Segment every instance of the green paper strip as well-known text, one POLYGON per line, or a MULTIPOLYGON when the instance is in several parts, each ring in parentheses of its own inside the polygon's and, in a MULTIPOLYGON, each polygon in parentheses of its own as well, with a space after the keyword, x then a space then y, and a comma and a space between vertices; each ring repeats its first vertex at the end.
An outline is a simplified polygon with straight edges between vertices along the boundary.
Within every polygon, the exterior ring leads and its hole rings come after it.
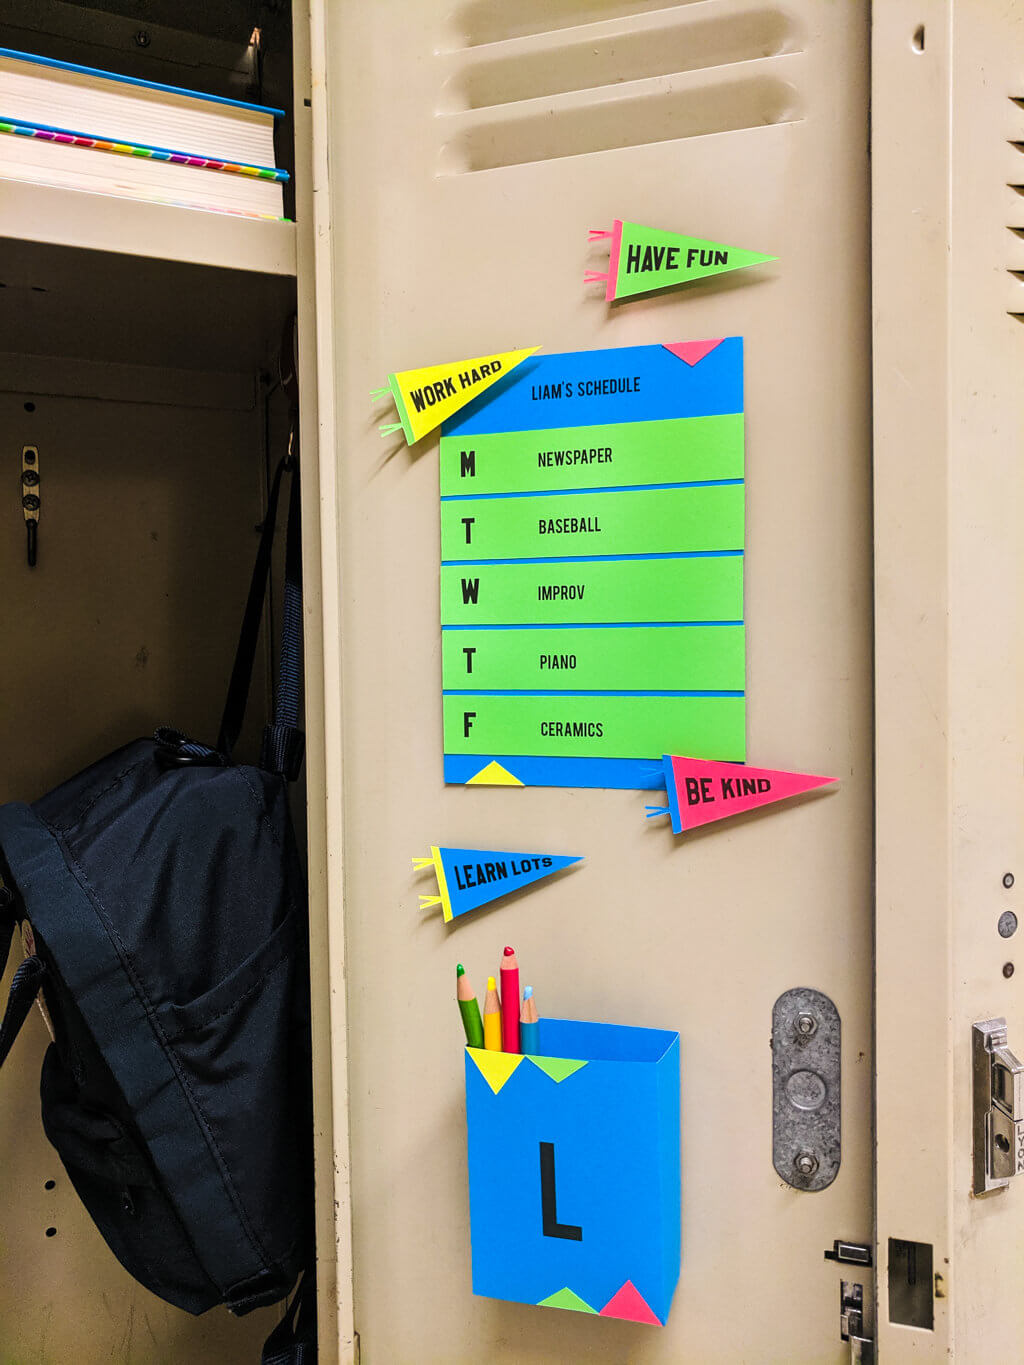
POLYGON ((440 484, 442 496, 625 486, 744 477, 743 413, 723 415, 470 436, 443 436, 440 441, 440 484))
POLYGON ((442 668, 444 689, 536 690, 540 689, 702 691, 744 691, 744 626, 729 626, 636 627, 565 629, 552 628, 443 631, 442 636, 442 668))
POLYGON ((665 753, 681 753, 691 757, 742 762, 745 756, 745 699, 612 696, 517 696, 448 695, 443 698, 444 748, 447 754, 562 756, 591 756, 607 758, 648 758, 660 762, 665 753))
POLYGON ((441 503, 441 548, 443 561, 731 550, 743 549, 743 484, 559 495, 455 500, 441 503))
POLYGON ((441 625, 561 624, 650 621, 734 621, 743 619, 743 556, 621 560, 585 562, 459 566, 441 567, 441 625))

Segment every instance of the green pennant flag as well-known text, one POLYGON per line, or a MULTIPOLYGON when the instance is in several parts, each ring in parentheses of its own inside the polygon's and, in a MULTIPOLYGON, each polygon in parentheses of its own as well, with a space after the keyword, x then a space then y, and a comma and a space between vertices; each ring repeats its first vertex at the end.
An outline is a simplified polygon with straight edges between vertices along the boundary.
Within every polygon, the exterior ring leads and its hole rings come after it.
POLYGON ((590 241, 610 238, 609 272, 586 271, 585 283, 606 282, 606 301, 625 298, 774 260, 776 257, 616 219, 612 230, 590 230, 590 241))

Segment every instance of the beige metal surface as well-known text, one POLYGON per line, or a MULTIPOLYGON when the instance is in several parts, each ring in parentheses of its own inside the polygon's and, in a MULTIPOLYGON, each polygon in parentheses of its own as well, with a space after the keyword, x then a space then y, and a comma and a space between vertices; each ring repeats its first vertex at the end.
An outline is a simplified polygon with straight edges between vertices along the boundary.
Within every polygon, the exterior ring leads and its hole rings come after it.
MULTIPOLYGON (((0 424, 8 443, 0 453, 0 553, 0 801, 33 799, 117 745, 168 722, 203 738, 215 736, 254 553, 262 503, 261 422, 256 411, 191 410, 165 405, 100 401, 9 390, 0 394, 0 424), (38 567, 28 570, 18 480, 21 445, 37 443, 43 477, 38 567)), ((33 1013, 0 1080, 0 1162, 6 1195, 0 1229, 0 1362, 4 1365, 100 1365, 220 1365, 253 1360, 276 1315, 272 1309, 238 1321, 222 1309, 196 1320, 162 1303, 127 1277, 92 1225, 41 1130, 38 1093, 40 1063, 47 1039, 41 1018, 33 1013)), ((252 753, 266 701, 266 668, 255 679, 246 747, 252 753)))
POLYGON ((1020 937, 1000 938, 997 918, 1009 908, 1022 916, 1022 666, 1021 459, 1024 431, 1021 383, 1023 287, 1009 271, 1024 268, 1021 155, 1024 113, 1009 97, 1024 97, 1018 57, 1024 37, 1024 5, 923 6, 898 1, 875 7, 873 51, 878 832, 878 1212, 881 1360, 1018 1360, 1021 1354, 1017 1289, 1024 1243, 1024 1189, 972 1198, 971 1024, 988 1016, 1006 1016, 1011 1048, 1024 1046, 1020 937), (888 1323, 885 1252, 890 1236, 933 1243, 936 1273, 933 1333, 888 1323))
POLYGON ((336 476, 333 441, 322 442, 318 400, 322 390, 325 405, 333 414, 333 389, 330 293, 324 288, 326 308, 318 310, 317 270, 329 271, 329 207, 326 195, 314 196, 313 157, 324 152, 324 137, 314 138, 312 127, 325 119, 322 47, 316 54, 316 73, 311 72, 309 6, 296 0, 292 10, 296 132, 295 184, 297 209, 299 369, 302 440, 303 597, 305 634, 305 702, 307 813, 316 1181, 319 1365, 347 1364, 353 1357, 351 1221, 348 1169, 348 1106, 342 857, 341 749, 337 687, 340 632, 335 571, 338 527, 333 511, 336 476), (325 676, 332 677, 330 705, 326 705, 325 676))
POLYGON ((200 211, 4 179, 0 181, 0 236, 66 246, 285 275, 295 274, 295 226, 285 221, 248 219, 240 216, 200 211))
MULTIPOLYGON (((327 121, 317 153, 318 264, 325 622, 340 631, 327 656, 328 828, 337 835, 338 709, 344 733, 345 869, 356 1329, 367 1365, 615 1361, 820 1363, 850 1358, 839 1337, 839 1268, 821 1257, 835 1237, 869 1240, 872 1220, 871 1027, 871 702, 867 199, 867 5, 791 3, 737 45, 753 7, 734 0, 663 8, 626 1, 509 5, 382 2, 314 8, 314 71, 323 44, 327 121), (415 451, 379 439, 368 394, 394 369, 539 342, 549 351, 733 334, 747 337, 749 752, 752 763, 839 774, 841 791, 679 841, 645 824, 640 793, 443 788, 441 770, 436 440, 415 451), (682 1032, 683 1266, 671 1322, 662 1330, 474 1298, 470 1286, 460 1026, 452 995, 454 962, 464 960, 479 987, 505 941, 514 942, 549 1013, 677 1028, 682 1032), (773 1174, 770 1152, 770 1010, 779 992, 801 984, 826 991, 843 1016, 844 1165, 833 1187, 817 1196, 794 1193, 773 1174), (583 284, 587 231, 619 216, 776 253, 777 266, 610 309, 583 284), (409 858, 435 843, 584 852, 588 862, 570 877, 446 930, 437 914, 419 912, 409 858), (629 80, 608 87, 608 55, 621 41, 629 51, 629 80), (500 63, 515 89, 478 77, 483 63, 500 63), (680 72, 679 51, 712 54, 680 72)), ((335 1078, 345 1078, 345 1036, 339 1031, 335 1078)))

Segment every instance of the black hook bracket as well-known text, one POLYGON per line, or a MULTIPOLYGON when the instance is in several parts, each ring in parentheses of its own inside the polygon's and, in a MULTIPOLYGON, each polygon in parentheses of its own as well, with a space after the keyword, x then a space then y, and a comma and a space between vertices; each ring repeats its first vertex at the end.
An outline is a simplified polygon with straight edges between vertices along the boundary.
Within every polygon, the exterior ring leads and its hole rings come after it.
POLYGON ((38 447, 33 445, 25 445, 22 450, 21 499, 27 534, 27 562, 29 567, 35 567, 37 559, 38 527, 41 507, 39 461, 38 447))

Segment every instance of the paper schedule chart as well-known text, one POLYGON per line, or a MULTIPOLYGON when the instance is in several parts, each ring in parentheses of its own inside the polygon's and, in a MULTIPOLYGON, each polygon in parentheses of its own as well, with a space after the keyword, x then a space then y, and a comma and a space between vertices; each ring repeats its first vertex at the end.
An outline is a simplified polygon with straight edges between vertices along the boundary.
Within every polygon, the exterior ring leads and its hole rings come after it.
POLYGON ((648 788, 662 785, 661 758, 666 751, 719 760, 744 759, 745 685, 743 608, 744 476, 742 338, 718 340, 534 356, 443 426, 440 455, 442 679, 446 782, 648 788))

